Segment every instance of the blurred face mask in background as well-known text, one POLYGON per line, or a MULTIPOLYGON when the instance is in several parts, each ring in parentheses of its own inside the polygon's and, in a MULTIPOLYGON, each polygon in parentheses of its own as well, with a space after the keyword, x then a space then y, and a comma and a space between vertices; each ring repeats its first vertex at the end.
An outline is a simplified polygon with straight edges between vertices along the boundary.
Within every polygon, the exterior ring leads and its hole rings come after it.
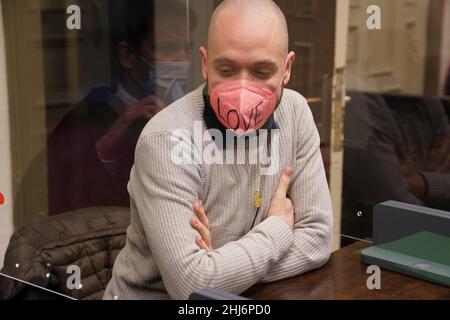
POLYGON ((168 104, 172 103, 185 95, 187 88, 187 83, 189 78, 190 68, 190 62, 186 61, 181 61, 167 62, 159 61, 151 62, 142 57, 140 58, 148 65, 149 69, 147 80, 140 80, 135 77, 137 82, 140 84, 146 94, 149 95, 155 94, 168 104), (162 93, 159 95, 156 93, 162 93))

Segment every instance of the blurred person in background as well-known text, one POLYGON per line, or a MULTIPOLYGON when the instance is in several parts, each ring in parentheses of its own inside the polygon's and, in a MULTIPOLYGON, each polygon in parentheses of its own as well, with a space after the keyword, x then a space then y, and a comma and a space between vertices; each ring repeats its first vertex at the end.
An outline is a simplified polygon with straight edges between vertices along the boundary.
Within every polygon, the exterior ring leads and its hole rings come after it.
POLYGON ((346 106, 343 209, 342 233, 353 237, 364 238, 372 236, 372 209, 377 203, 393 200, 445 210, 450 210, 450 136, 449 122, 440 99, 434 98, 380 94, 361 92, 351 92, 352 101, 346 106))
POLYGON ((48 151, 49 214, 56 214, 86 207, 101 206, 120 206, 129 207, 129 198, 127 184, 133 162, 135 146, 142 130, 150 119, 169 104, 182 97, 186 93, 190 66, 188 60, 190 44, 185 5, 180 1, 137 0, 125 2, 125 12, 121 12, 119 25, 124 25, 116 40, 117 46, 117 58, 120 65, 120 78, 116 88, 102 87, 92 89, 84 100, 74 107, 63 119, 49 136, 48 151))

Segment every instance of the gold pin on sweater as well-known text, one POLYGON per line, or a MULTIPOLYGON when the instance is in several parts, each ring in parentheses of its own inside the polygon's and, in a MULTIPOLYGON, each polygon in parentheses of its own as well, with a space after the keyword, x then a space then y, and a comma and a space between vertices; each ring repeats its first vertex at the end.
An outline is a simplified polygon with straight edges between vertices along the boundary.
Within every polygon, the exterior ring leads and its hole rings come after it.
POLYGON ((261 205, 261 194, 259 189, 257 189, 256 192, 255 196, 253 200, 254 207, 258 209, 261 205))

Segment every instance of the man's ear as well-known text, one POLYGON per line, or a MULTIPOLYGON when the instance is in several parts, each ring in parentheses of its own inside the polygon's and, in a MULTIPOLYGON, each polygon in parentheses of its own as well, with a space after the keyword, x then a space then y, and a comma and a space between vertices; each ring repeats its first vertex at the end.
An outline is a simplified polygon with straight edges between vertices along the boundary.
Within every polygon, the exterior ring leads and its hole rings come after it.
POLYGON ((207 51, 204 47, 200 47, 199 51, 200 53, 202 64, 202 75, 205 81, 209 80, 208 79, 208 58, 207 51))
POLYGON ((120 42, 118 47, 118 51, 119 61, 122 67, 126 70, 130 70, 134 68, 136 62, 136 58, 135 54, 131 52, 130 47, 127 42, 120 42))
POLYGON ((283 84, 285 87, 289 82, 291 77, 292 67, 295 61, 296 57, 296 56, 295 52, 291 51, 288 55, 287 59, 286 70, 284 79, 283 84))

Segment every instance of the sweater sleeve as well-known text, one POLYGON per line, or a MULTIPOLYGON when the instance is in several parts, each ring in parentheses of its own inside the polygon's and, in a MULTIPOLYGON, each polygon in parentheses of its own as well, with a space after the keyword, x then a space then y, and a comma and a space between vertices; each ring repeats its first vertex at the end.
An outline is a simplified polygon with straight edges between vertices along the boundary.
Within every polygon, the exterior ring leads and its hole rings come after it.
POLYGON ((333 229, 333 219, 330 194, 320 151, 320 139, 310 110, 305 99, 301 96, 304 111, 298 120, 299 126, 297 137, 296 156, 294 168, 294 174, 288 194, 293 203, 295 216, 294 233, 294 242, 288 251, 277 263, 273 264, 268 273, 263 277, 262 282, 268 282, 295 276, 321 266, 327 262, 331 252, 333 229))
POLYGON ((278 261, 289 248, 293 241, 293 234, 286 223, 277 217, 272 217, 265 220, 238 241, 230 242, 220 248, 209 252, 199 249, 195 242, 197 234, 190 225, 189 220, 195 216, 192 207, 193 202, 199 199, 199 192, 202 186, 202 172, 200 164, 176 164, 170 159, 174 145, 169 133, 156 133, 141 137, 136 148, 135 164, 131 174, 129 185, 130 196, 136 207, 144 230, 145 236, 161 275, 166 290, 173 299, 187 299, 192 292, 204 288, 212 288, 238 294, 249 288, 263 277, 270 265, 278 261))

